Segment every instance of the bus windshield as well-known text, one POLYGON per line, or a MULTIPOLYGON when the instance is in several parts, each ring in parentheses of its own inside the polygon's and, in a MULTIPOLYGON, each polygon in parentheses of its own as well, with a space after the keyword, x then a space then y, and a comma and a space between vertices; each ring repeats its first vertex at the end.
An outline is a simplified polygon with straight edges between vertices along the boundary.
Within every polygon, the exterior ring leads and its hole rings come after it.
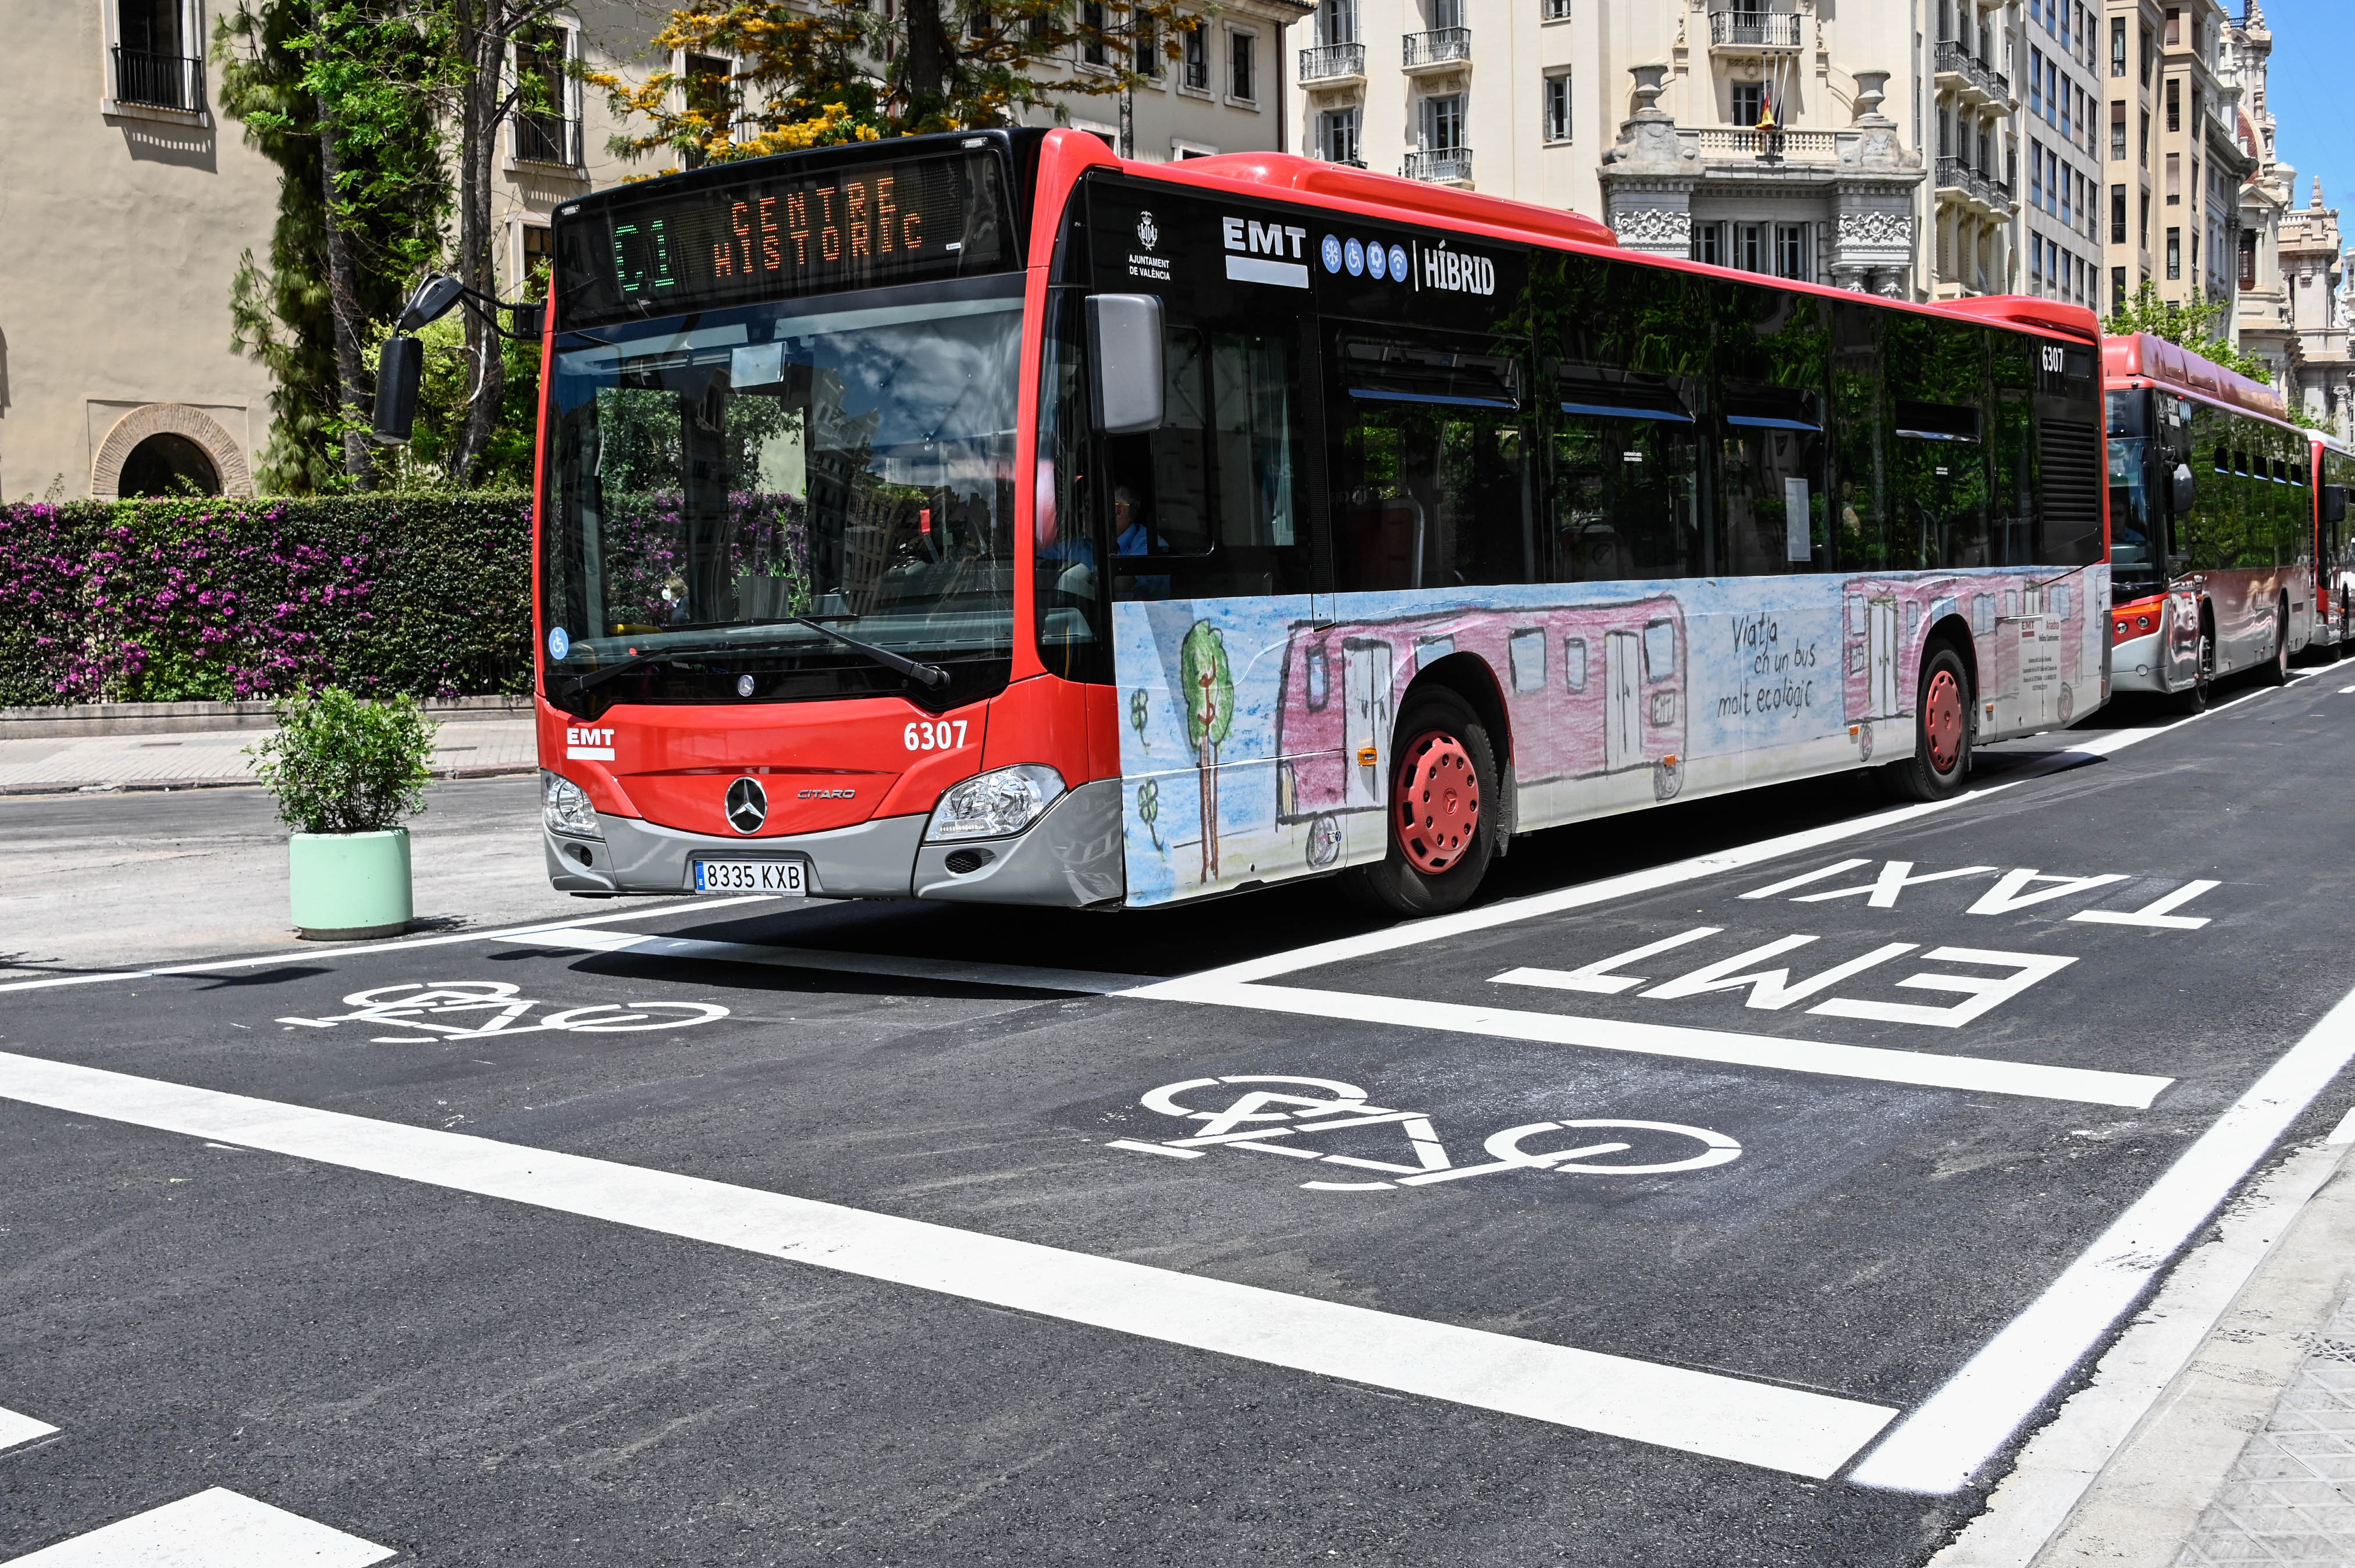
POLYGON ((2111 556, 2115 587, 2120 593, 2144 591, 2147 585, 2163 575, 2157 533, 2157 518, 2148 487, 2147 391, 2120 390, 2107 393, 2107 461, 2111 519, 2111 556))
POLYGON ((542 567, 551 697, 561 697, 599 671, 632 662, 627 701, 776 700, 913 690, 911 683, 795 618, 816 620, 859 641, 949 669, 955 682, 943 695, 964 701, 1003 682, 1012 633, 1012 482, 1021 302, 1018 275, 898 286, 628 323, 558 335, 553 354, 542 567))

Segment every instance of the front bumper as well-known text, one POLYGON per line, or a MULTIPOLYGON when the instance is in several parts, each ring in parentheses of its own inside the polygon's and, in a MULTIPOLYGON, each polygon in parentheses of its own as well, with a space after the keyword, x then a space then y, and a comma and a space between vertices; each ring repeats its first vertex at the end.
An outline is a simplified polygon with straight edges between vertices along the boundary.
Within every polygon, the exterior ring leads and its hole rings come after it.
POLYGON ((2114 643, 2111 652, 2111 681, 2113 692, 2167 694, 2167 659, 2162 629, 2114 643))
POLYGON ((813 896, 932 899, 1072 907, 1119 902, 1125 895, 1121 781, 1108 779, 1083 785, 1060 798, 1023 833, 1004 839, 928 844, 922 841, 929 814, 892 817, 821 832, 756 839, 722 838, 666 828, 639 819, 600 815, 601 840, 558 834, 543 826, 545 860, 555 890, 590 895, 638 894, 675 895, 692 891, 691 862, 695 857, 765 858, 802 857, 809 863, 813 896))

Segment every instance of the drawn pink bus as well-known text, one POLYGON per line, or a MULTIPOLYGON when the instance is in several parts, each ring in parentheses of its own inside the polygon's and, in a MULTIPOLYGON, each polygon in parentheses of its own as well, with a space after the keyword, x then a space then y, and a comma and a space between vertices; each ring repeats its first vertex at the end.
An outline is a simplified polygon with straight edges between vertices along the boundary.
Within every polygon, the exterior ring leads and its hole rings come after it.
MULTIPOLYGON (((1874 726, 1911 717, 1915 703, 1921 646, 1928 628, 1950 616, 1963 617, 1972 633, 1979 694, 1996 711, 1982 714, 1981 736, 2071 721, 2083 681, 2086 581, 2081 573, 2052 579, 2009 574, 1899 579, 1853 578, 1844 588, 1844 712, 1870 758, 1874 726), (2036 715, 2016 711, 2022 704, 2036 706, 2036 715)), ((1881 740, 1911 740, 1884 727, 1881 740)))
MULTIPOLYGON (((1396 701, 1416 672, 1449 656, 1471 655, 1487 664, 1508 706, 1516 781, 1521 786, 1648 768, 1657 800, 1670 799, 1681 786, 1687 729, 1687 640, 1681 605, 1671 596, 1606 606, 1550 606, 1423 615, 1391 621, 1295 627, 1286 648, 1277 727, 1279 821, 1299 822, 1386 807, 1396 701)), ((1337 833, 1311 833, 1310 863, 1327 864, 1339 847, 1337 833)))

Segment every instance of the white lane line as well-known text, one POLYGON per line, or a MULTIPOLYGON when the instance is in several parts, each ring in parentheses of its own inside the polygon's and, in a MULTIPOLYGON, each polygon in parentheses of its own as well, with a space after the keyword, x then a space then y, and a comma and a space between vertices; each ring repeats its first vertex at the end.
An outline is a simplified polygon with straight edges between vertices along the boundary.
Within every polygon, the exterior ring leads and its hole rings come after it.
POLYGON ((507 944, 807 969, 964 982, 1092 994, 1113 994, 1156 982, 1157 978, 1108 972, 735 943, 581 928, 559 928, 493 938, 507 944))
POLYGON ((1759 1382, 1445 1324, 636 1166, 197 1088, 0 1052, 0 1097, 596 1219, 1221 1354, 1808 1477, 1828 1478, 1897 1414, 1883 1406, 1759 1382))
POLYGON ((2337 694, 2355 694, 2355 685, 2351 685, 2339 688, 2337 694))
POLYGON ((2334 1127, 2325 1141, 2331 1145, 2340 1145, 2355 1143, 2355 1109, 2350 1109, 2334 1127))
POLYGON ((1891 1434, 1850 1477, 1863 1486, 1942 1496, 1961 1489, 2035 1411, 2273 1147, 2278 1138, 2355 1056, 2355 991, 2350 992, 2227 1109, 2163 1176, 1947 1383, 1891 1434))
POLYGON ((1303 988, 1185 980, 1123 994, 1212 1003, 1287 1014, 1463 1033, 1957 1090, 2146 1108, 2174 1079, 2013 1061, 1829 1044, 1813 1041, 1303 988))
POLYGON ((79 974, 0 983, 0 992, 37 990, 156 977, 197 974, 283 963, 296 959, 323 959, 496 939, 543 930, 557 929, 656 916, 692 909, 711 909, 775 899, 775 895, 753 895, 721 898, 699 898, 684 902, 524 926, 364 944, 301 948, 252 956, 186 964, 79 974))
POLYGON ((395 1552, 223 1488, 214 1488, 12 1560, 0 1568, 365 1568, 398 1555, 395 1552))
POLYGON ((56 1426, 0 1406, 0 1453, 56 1433, 59 1429, 56 1426))

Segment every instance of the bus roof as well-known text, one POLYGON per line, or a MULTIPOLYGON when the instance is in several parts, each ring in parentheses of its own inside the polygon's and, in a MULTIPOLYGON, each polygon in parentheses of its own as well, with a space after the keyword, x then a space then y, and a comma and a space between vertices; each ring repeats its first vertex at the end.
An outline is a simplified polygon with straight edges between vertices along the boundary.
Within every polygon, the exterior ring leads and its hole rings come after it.
POLYGON ((2286 419, 2286 407, 2277 390, 2222 366, 2190 350, 2149 334, 2104 337, 2105 375, 2109 380, 2137 379, 2277 420, 2286 419))

